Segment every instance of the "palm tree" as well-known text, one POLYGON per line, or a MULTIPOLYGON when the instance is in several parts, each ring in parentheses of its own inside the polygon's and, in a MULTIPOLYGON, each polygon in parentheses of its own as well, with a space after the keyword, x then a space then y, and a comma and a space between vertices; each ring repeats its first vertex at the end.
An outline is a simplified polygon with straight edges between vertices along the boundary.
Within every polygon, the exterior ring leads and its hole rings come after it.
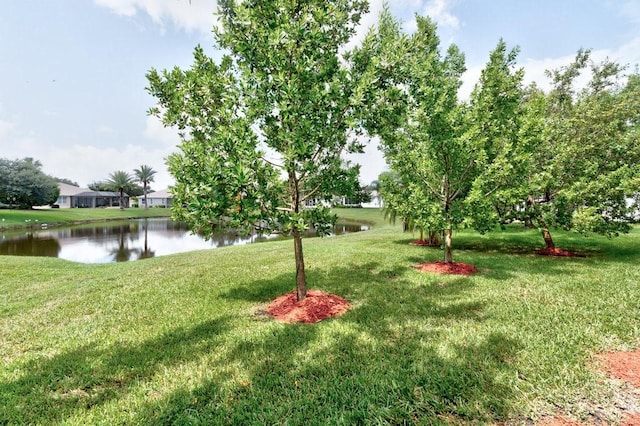
POLYGON ((149 166, 145 165, 141 165, 139 169, 134 169, 134 173, 137 180, 143 184, 143 189, 145 209, 149 208, 148 207, 147 198, 147 192, 148 184, 154 181, 154 176, 157 172, 149 166))
POLYGON ((123 194, 125 190, 129 190, 133 187, 134 183, 133 177, 128 173, 124 171, 117 171, 109 175, 109 179, 105 182, 111 190, 119 192, 119 205, 121 210, 125 209, 124 208, 124 199, 123 194))

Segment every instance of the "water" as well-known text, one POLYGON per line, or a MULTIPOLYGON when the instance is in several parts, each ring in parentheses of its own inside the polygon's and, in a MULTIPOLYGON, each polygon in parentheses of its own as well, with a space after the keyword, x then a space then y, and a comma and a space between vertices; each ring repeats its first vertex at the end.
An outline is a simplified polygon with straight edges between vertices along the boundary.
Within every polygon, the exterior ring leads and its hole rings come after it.
MULTIPOLYGON (((174 222, 166 218, 132 220, 124 222, 108 222, 67 227, 38 230, 25 230, 0 233, 0 255, 38 256, 55 257, 81 263, 105 263, 131 261, 171 254, 226 246, 252 243, 276 238, 278 236, 264 236, 252 235, 243 237, 231 232, 219 234, 207 241, 201 235, 192 235, 186 225, 174 222)), ((334 228, 333 235, 365 230, 369 227, 357 225, 339 225, 334 228)))

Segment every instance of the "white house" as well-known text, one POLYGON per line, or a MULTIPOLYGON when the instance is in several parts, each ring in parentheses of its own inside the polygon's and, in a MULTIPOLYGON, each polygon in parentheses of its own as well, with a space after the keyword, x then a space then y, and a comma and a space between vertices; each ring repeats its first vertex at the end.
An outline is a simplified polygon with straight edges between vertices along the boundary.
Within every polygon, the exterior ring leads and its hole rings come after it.
MULTIPOLYGON (((147 194, 148 207, 159 207, 170 208, 171 204, 172 197, 168 189, 158 191, 147 194)), ((140 207, 145 207, 145 200, 143 195, 138 197, 140 207)))
MULTIPOLYGON (((86 188, 82 188, 64 183, 58 182, 60 193, 55 205, 61 208, 87 208, 110 207, 119 207, 119 192, 95 191, 86 188)), ((129 207, 129 195, 123 194, 124 207, 129 207)))

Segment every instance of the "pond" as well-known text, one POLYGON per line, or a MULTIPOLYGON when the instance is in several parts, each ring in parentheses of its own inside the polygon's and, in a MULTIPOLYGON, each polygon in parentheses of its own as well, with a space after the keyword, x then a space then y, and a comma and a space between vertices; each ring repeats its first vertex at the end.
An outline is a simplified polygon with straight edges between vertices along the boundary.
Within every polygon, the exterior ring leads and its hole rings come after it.
MULTIPOLYGON (((108 222, 38 230, 33 229, 7 232, 0 232, 0 255, 37 256, 56 257, 82 263, 105 263, 130 261, 183 252, 266 241, 282 237, 275 235, 265 236, 251 235, 243 237, 231 232, 218 234, 208 241, 201 236, 192 234, 185 224, 174 222, 167 218, 153 218, 119 222, 108 222)), ((336 225, 332 235, 356 232, 368 229, 365 225, 336 225)))

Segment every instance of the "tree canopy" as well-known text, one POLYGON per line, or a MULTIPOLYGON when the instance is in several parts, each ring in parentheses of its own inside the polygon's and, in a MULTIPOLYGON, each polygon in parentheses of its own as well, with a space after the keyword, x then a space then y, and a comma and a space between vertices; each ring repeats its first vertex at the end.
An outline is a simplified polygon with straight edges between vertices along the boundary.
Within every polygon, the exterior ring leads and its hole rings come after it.
POLYGON ((306 281, 302 241, 303 232, 310 227, 322 235, 330 232, 335 219, 325 207, 305 208, 306 203, 315 199, 329 199, 335 195, 355 195, 359 188, 357 168, 345 162, 341 154, 362 150, 360 142, 354 137, 357 133, 357 112, 362 103, 367 85, 365 80, 353 78, 350 57, 341 58, 340 53, 353 34, 362 14, 367 10, 367 2, 362 0, 246 1, 223 0, 219 2, 220 25, 214 32, 217 46, 227 53, 219 62, 207 57, 202 48, 196 46, 193 66, 188 70, 173 69, 160 72, 153 69, 148 73, 149 92, 158 99, 158 105, 149 112, 161 117, 165 125, 178 127, 181 132, 180 152, 169 157, 169 170, 176 182, 172 190, 175 201, 174 216, 209 235, 219 229, 234 229, 246 232, 288 232, 293 236, 296 265, 296 287, 298 300, 306 296, 306 281))
POLYGON ((145 165, 141 165, 139 169, 134 169, 134 174, 137 181, 143 183, 143 190, 145 209, 149 208, 148 207, 147 199, 148 185, 154 181, 154 177, 157 172, 151 166, 145 165))
POLYGON ((544 118, 540 132, 541 139, 531 154, 525 181, 527 199, 524 212, 525 219, 541 230, 548 249, 556 248, 549 228, 556 226, 584 233, 589 232, 612 235, 628 231, 639 206, 628 202, 640 191, 638 180, 640 173, 640 142, 637 135, 637 125, 640 112, 640 93, 637 74, 625 75, 623 66, 609 61, 594 63, 589 61, 590 51, 580 50, 571 64, 548 72, 554 86, 543 101, 536 95, 539 112, 544 118), (576 79, 587 70, 592 74, 589 83, 581 90, 576 89, 576 79))
POLYGON ((42 164, 38 161, 31 158, 25 158, 16 160, 0 159, 0 202, 5 204, 16 205, 25 208, 31 208, 34 206, 53 204, 57 199, 60 192, 55 179, 45 174, 42 170, 42 164))
POLYGON ((119 206, 121 210, 125 208, 124 197, 124 192, 130 192, 131 189, 135 188, 135 182, 133 177, 126 171, 119 170, 114 172, 109 175, 109 179, 105 182, 106 186, 110 191, 114 191, 119 193, 119 206))
POLYGON ((444 233, 446 263, 452 262, 452 231, 465 223, 483 231, 489 228, 493 205, 484 202, 485 197, 508 183, 517 169, 510 164, 519 148, 517 136, 519 122, 522 72, 514 69, 517 50, 508 51, 502 39, 493 52, 469 103, 459 102, 458 93, 465 68, 463 55, 454 44, 442 55, 436 25, 429 18, 417 16, 417 31, 409 36, 402 34, 399 26, 385 9, 377 29, 369 34, 362 50, 376 69, 378 91, 370 102, 376 106, 364 120, 369 131, 380 136, 381 146, 390 169, 396 174, 395 181, 387 181, 387 188, 394 188, 394 208, 420 228, 444 233), (395 99, 391 107, 384 99, 395 99))

